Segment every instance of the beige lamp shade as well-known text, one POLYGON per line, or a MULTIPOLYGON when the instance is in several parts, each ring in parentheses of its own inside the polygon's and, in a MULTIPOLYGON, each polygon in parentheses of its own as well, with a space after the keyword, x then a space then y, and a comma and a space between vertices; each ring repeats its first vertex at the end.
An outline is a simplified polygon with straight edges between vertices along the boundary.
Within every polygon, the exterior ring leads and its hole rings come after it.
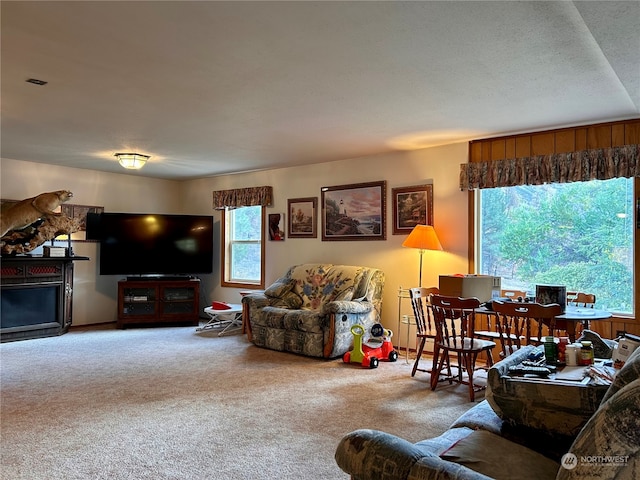
POLYGON ((406 247, 419 249, 420 255, 419 287, 422 287, 422 258, 425 250, 443 250, 442 246, 432 225, 423 225, 419 224, 414 227, 412 231, 403 243, 402 246, 406 247))

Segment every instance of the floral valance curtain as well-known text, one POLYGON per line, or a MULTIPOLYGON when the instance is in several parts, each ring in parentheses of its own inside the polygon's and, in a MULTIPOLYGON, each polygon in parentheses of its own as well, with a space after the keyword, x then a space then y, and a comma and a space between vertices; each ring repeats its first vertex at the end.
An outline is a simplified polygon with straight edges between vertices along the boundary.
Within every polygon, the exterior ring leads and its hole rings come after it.
POLYGON ((460 174, 460 190, 467 190, 524 185, 539 185, 547 183, 565 183, 598 179, 603 180, 621 177, 627 178, 640 177, 640 145, 634 144, 625 146, 546 155, 493 161, 462 164, 460 174))
POLYGON ((268 206, 272 204, 273 190, 272 186, 263 186, 259 187, 254 187, 217 191, 213 191, 213 208, 216 210, 222 210, 226 208, 233 208, 247 206, 268 206))

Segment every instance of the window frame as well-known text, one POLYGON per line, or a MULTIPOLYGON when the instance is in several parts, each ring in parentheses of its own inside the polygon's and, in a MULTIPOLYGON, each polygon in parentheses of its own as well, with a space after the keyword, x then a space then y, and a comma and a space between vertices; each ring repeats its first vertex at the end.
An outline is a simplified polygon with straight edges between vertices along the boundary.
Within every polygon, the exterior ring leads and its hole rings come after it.
POLYGON ((265 285, 265 230, 266 214, 264 206, 260 206, 261 210, 261 224, 260 241, 259 239, 261 253, 260 268, 260 280, 256 282, 241 282, 228 280, 230 277, 231 251, 231 247, 233 243, 228 237, 228 225, 232 218, 229 214, 236 209, 230 210, 226 209, 222 210, 221 227, 221 286, 225 287, 253 289, 263 289, 265 285))

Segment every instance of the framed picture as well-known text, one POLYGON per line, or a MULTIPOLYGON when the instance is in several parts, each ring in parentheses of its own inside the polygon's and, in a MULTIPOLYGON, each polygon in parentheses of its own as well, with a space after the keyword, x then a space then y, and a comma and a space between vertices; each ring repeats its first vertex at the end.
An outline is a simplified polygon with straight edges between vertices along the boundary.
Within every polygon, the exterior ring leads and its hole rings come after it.
POLYGON ((353 240, 386 240, 386 181, 378 181, 376 182, 326 187, 321 188, 322 198, 322 241, 353 240))
POLYGON ((433 225, 433 185, 424 185, 412 186, 392 189, 393 213, 393 235, 410 234, 414 226, 419 224, 428 225, 433 225))
POLYGON ((283 229, 285 214, 281 213, 277 213, 273 214, 268 214, 268 223, 269 239, 273 241, 285 241, 285 233, 283 229))
MULTIPOLYGON (((97 240, 86 240, 86 229, 87 213, 104 213, 104 207, 98 206, 77 205, 71 204, 63 204, 61 207, 61 212, 67 216, 78 220, 80 224, 80 230, 71 234, 71 241, 90 242, 97 242, 97 240)), ((58 241, 61 237, 56 237, 58 241)), ((63 238, 66 238, 66 234, 63 238)))
POLYGON ((289 214, 288 221, 288 234, 289 238, 317 238, 317 197, 308 197, 304 198, 288 199, 288 210, 289 214))

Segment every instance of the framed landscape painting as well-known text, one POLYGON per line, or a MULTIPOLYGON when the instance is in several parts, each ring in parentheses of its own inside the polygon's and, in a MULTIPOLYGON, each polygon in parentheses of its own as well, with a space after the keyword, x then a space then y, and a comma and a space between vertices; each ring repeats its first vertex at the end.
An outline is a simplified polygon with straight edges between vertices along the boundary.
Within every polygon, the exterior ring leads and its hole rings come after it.
POLYGON ((433 225, 433 186, 429 184, 392 189, 393 213, 393 234, 409 234, 415 226, 419 224, 428 225, 433 225))
POLYGON ((321 188, 322 198, 322 241, 359 240, 386 240, 386 181, 326 187, 321 188))
POLYGON ((306 198, 288 199, 288 209, 289 213, 288 230, 288 234, 289 238, 317 238, 317 197, 308 197, 306 198))

